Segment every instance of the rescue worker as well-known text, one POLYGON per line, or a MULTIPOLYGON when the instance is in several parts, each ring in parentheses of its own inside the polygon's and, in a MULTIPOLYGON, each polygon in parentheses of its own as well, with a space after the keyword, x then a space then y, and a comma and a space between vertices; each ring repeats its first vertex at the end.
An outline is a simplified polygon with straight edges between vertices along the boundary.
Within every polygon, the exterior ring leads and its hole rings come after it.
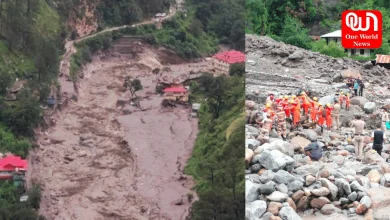
POLYGON ((291 115, 291 105, 289 100, 288 102, 284 107, 284 109, 283 107, 286 116, 286 120, 290 123, 290 125, 292 124, 291 115))
POLYGON ((341 106, 337 101, 336 99, 335 104, 333 107, 333 121, 335 122, 336 126, 336 130, 340 129, 340 112, 341 106))
POLYGON ((275 100, 274 99, 274 94, 271 93, 269 96, 268 98, 267 96, 266 103, 266 104, 270 104, 270 107, 272 105, 275 100))
POLYGON ((345 94, 344 96, 343 92, 340 92, 339 99, 339 103, 341 108, 342 108, 345 98, 345 94))
POLYGON ((300 121, 300 114, 301 112, 299 103, 296 101, 292 101, 291 104, 292 104, 291 109, 291 111, 293 119, 293 128, 297 128, 300 121))
POLYGON ((316 101, 318 100, 317 97, 316 98, 315 96, 311 102, 312 108, 311 106, 310 114, 312 123, 313 122, 317 122, 317 111, 319 107, 319 103, 316 101))
POLYGON ((303 110, 303 115, 307 117, 308 115, 310 104, 311 104, 310 101, 307 96, 305 92, 302 92, 301 95, 302 106, 304 111, 303 110))
POLYGON ((270 117, 270 115, 266 114, 266 118, 264 119, 263 124, 260 130, 260 134, 258 138, 260 137, 261 140, 268 141, 269 139, 269 134, 271 130, 272 126, 272 121, 270 117))
POLYGON ((383 108, 382 115, 381 113, 382 123, 381 122, 382 126, 381 126, 383 131, 386 131, 387 130, 386 126, 386 122, 390 121, 389 120, 389 116, 387 110, 388 109, 383 108))
POLYGON ((326 106, 326 115, 325 119, 326 121, 327 129, 330 131, 332 127, 332 114, 333 108, 329 102, 326 106))
POLYGON ((320 103, 319 102, 318 112, 317 110, 317 114, 318 120, 317 118, 317 123, 321 128, 321 133, 323 133, 323 127, 325 120, 324 115, 323 117, 323 113, 324 109, 322 104, 320 103))
POLYGON ((283 109, 284 108, 280 106, 277 111, 276 113, 278 129, 278 135, 284 139, 282 140, 286 140, 286 115, 283 109))
POLYGON ((350 107, 350 100, 351 102, 350 98, 350 94, 348 93, 345 98, 345 109, 349 111, 350 107))

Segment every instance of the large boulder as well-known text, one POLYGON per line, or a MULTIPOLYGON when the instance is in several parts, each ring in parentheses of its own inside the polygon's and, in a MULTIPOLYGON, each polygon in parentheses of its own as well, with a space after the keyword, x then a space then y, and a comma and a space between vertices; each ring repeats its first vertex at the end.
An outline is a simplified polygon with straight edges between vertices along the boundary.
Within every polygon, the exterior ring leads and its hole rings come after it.
POLYGON ((288 167, 291 171, 294 166, 295 162, 291 157, 287 156, 278 150, 273 150, 271 151, 267 150, 256 156, 256 160, 258 160, 261 165, 267 169, 275 172, 284 168, 288 167))
POLYGON ((291 142, 291 144, 294 148, 294 150, 303 152, 303 149, 311 143, 311 141, 309 141, 309 140, 305 138, 300 136, 295 136, 297 137, 292 138, 290 144, 291 142))
POLYGON ((297 214, 293 208, 288 205, 284 205, 280 211, 279 212, 279 216, 284 220, 302 220, 302 218, 297 214))
POLYGON ((260 134, 258 129, 252 126, 248 125, 245 126, 248 131, 252 136, 256 138, 259 134, 260 134))
POLYGON ((334 103, 334 96, 328 95, 329 96, 325 96, 321 98, 320 98, 318 102, 325 106, 325 105, 329 103, 332 104, 334 103))
POLYGON ((359 107, 363 109, 365 104, 370 101, 366 98, 362 96, 358 96, 356 97, 351 98, 351 105, 358 105, 359 107))
POLYGON ((373 65, 371 61, 368 61, 363 64, 364 69, 372 69, 373 67, 373 65))
POLYGON ((316 141, 318 137, 317 138, 317 133, 312 129, 304 129, 301 133, 310 141, 316 141))
POLYGON ((304 53, 300 50, 298 50, 296 51, 289 56, 288 57, 289 60, 300 60, 304 58, 304 53))
POLYGON ((292 156, 294 153, 294 149, 292 145, 288 142, 284 141, 280 139, 277 139, 277 140, 270 143, 263 149, 266 150, 278 150, 283 153, 289 156, 292 156))
POLYGON ((245 208, 245 219, 248 220, 257 220, 265 213, 267 209, 267 205, 265 201, 259 200, 254 201, 249 203, 246 203, 245 208))
POLYGON ((342 72, 342 74, 343 78, 347 78, 351 77, 357 79, 357 78, 361 78, 361 75, 357 69, 350 68, 342 72))
POLYGON ((376 107, 376 104, 373 102, 368 102, 364 104, 364 109, 365 113, 370 114, 374 112, 376 107))
POLYGON ((260 144, 260 142, 258 140, 254 139, 246 139, 245 142, 246 148, 248 148, 252 150, 253 151, 257 150, 256 149, 260 144))

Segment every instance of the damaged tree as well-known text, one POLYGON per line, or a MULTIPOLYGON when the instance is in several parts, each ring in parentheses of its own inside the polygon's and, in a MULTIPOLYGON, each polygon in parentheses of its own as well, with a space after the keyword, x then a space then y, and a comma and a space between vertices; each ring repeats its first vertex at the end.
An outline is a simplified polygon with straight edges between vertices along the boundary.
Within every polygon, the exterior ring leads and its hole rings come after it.
POLYGON ((129 89, 130 92, 132 97, 137 97, 136 92, 143 89, 143 87, 140 80, 138 79, 132 79, 132 78, 128 76, 125 78, 124 87, 129 89))

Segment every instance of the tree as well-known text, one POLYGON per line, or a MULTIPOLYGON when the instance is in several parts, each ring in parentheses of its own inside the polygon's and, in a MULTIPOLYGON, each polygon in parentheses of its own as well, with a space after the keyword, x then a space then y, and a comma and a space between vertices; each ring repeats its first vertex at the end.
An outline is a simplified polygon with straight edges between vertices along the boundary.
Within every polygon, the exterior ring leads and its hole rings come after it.
POLYGON ((136 92, 143 89, 143 87, 140 80, 138 79, 132 79, 131 77, 127 76, 125 79, 124 87, 129 89, 130 92, 133 98, 135 95, 137 98, 136 92))
POLYGON ((308 35, 308 30, 304 28, 303 27, 302 23, 297 19, 290 16, 287 16, 285 20, 283 28, 280 36, 281 36, 282 41, 288 44, 290 44, 306 49, 310 49, 311 47, 311 40, 309 36, 308 35))
POLYGON ((237 63, 239 64, 234 64, 230 66, 229 73, 230 76, 235 76, 233 75, 239 76, 243 76, 245 73, 245 63, 237 63))
POLYGON ((344 53, 344 47, 343 49, 340 45, 333 41, 329 42, 329 44, 327 44, 325 40, 319 40, 321 41, 313 42, 312 45, 312 50, 315 51, 319 52, 326 55, 339 58, 341 57, 345 57, 346 55, 345 51, 344 53))

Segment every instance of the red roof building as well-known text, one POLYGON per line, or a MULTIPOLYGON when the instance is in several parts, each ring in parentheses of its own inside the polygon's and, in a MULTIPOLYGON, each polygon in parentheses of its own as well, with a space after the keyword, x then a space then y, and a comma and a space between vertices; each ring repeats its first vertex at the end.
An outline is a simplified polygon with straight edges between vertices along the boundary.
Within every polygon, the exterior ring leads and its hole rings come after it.
POLYGON ((230 69, 231 64, 241 63, 245 63, 246 57, 245 59, 245 54, 241 52, 233 50, 229 51, 225 51, 214 55, 212 61, 212 66, 216 74, 220 74, 220 73, 229 75, 228 74, 230 69))
POLYGON ((184 88, 182 87, 168 87, 170 88, 165 88, 164 91, 164 93, 170 93, 168 92, 175 93, 184 93, 188 91, 184 88))
POLYGON ((0 171, 13 171, 17 168, 20 170, 27 170, 28 165, 26 160, 21 159, 21 157, 10 155, 0 160, 0 171))

